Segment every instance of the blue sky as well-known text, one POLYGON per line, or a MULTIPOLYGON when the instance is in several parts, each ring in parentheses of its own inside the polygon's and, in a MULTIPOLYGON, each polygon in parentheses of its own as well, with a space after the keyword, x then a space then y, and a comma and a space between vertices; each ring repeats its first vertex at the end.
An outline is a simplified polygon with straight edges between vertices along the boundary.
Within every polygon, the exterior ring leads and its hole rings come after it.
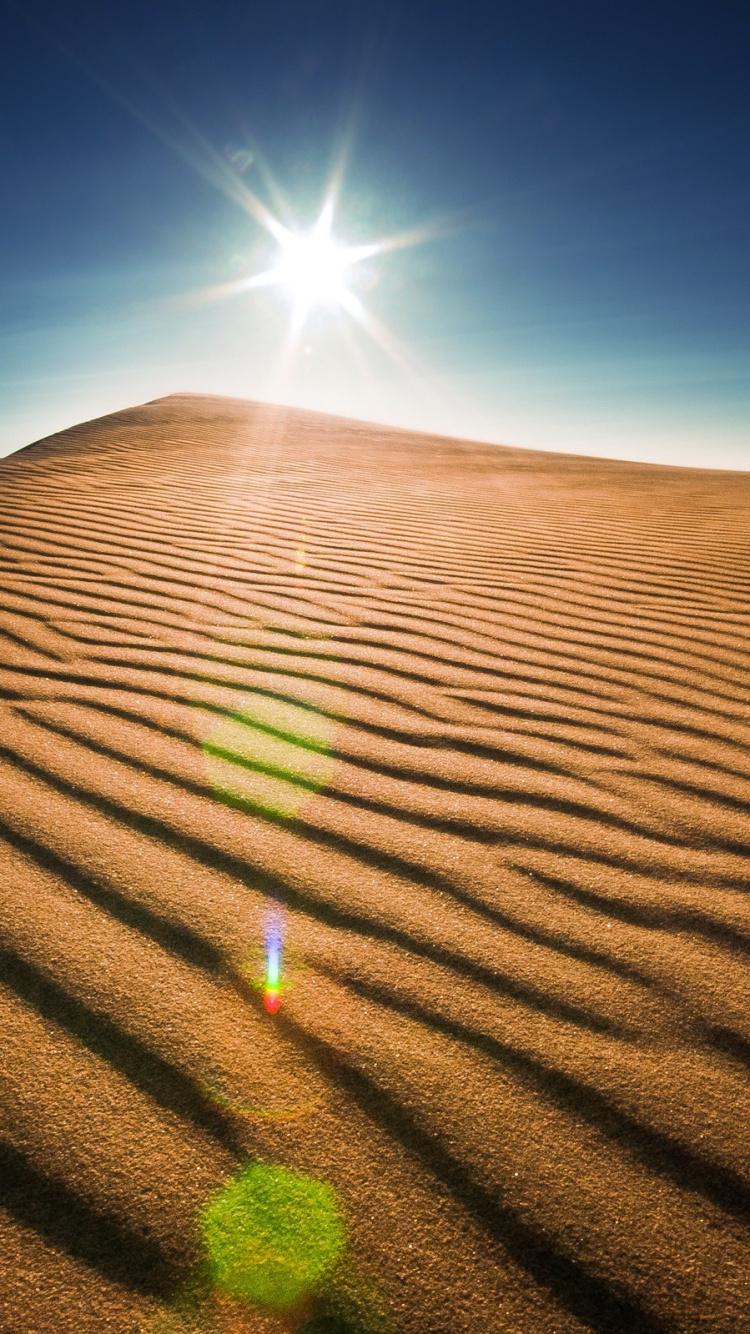
POLYGON ((750 468, 750 176, 748 172, 750 13, 744 4, 588 3, 474 3, 278 0, 272 5, 167 0, 100 3, 4 4, 0 50, 0 453, 92 416, 175 391, 213 392, 286 401, 374 420, 530 447, 711 466, 750 468), (273 265, 275 243, 245 205, 248 191, 294 231, 313 225, 336 164, 344 162, 333 232, 350 245, 422 228, 427 240, 370 258, 352 271, 355 292, 393 341, 387 348, 335 305, 315 305, 289 353, 289 295, 277 286, 205 298, 273 265))

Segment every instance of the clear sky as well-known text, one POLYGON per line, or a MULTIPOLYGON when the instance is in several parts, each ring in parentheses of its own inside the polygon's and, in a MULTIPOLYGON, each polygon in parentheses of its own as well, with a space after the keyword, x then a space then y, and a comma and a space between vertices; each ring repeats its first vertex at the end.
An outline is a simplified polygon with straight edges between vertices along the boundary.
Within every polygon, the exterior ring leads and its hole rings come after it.
POLYGON ((683 4, 654 0, 491 0, 368 0, 91 0, 0 2, 0 454, 84 419, 178 390, 286 401, 369 419, 511 444, 667 462, 750 469, 750 9, 745 1, 683 4), (344 274, 345 302, 320 291, 303 320, 290 281, 252 287, 248 281, 284 262, 278 239, 309 232, 339 171, 332 236, 351 247, 414 231, 414 244, 357 259, 344 274))

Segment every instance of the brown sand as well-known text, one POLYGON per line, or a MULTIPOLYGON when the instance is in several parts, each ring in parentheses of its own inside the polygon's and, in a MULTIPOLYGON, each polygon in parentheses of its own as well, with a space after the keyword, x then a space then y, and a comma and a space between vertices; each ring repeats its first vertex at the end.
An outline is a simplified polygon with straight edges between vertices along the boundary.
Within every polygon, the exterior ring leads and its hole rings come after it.
MULTIPOLYGON (((182 1329, 170 1296, 197 1255, 196 1217, 204 1200, 248 1158, 278 1161, 331 1181, 343 1201, 357 1273, 370 1276, 403 1334, 578 1334, 582 1331, 747 1331, 750 1327, 750 860, 749 475, 639 465, 464 444, 232 401, 180 395, 83 425, 32 446, 1 463, 0 848, 2 1054, 0 1232, 6 1262, 0 1292, 2 1334, 84 1334, 182 1329), (241 970, 256 969, 269 898, 284 903, 292 990, 272 1019, 241 970)), ((217 1309, 204 1328, 255 1332, 274 1323, 217 1309)))

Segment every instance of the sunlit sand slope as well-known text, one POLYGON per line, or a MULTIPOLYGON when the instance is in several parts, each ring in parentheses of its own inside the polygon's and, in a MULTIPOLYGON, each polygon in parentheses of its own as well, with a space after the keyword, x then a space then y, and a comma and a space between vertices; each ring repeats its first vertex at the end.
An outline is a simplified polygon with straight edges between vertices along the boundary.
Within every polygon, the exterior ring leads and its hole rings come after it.
MULTIPOLYGON (((197 1217, 206 1200, 249 1159, 277 1162, 328 1181, 339 1195, 350 1238, 349 1266, 403 1334, 581 1334, 582 1330, 737 1334, 750 1328, 750 933, 748 825, 750 794, 750 477, 488 448, 226 400, 178 395, 63 432, 1 463, 0 878, 2 1049, 0 1233, 4 1255, 0 1315, 3 1334, 116 1334, 188 1328, 173 1295, 199 1255, 197 1217), (269 902, 284 916, 286 995, 272 1018, 254 989, 269 902)), ((189 1328, 249 1332, 282 1325, 218 1304, 189 1328)))

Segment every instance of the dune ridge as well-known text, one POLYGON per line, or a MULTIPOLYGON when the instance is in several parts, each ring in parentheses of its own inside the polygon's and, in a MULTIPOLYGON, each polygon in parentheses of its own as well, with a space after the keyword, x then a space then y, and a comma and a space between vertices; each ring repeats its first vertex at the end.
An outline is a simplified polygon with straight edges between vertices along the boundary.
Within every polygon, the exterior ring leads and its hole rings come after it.
MULTIPOLYGON (((198 1254, 195 1217, 213 1190, 249 1159, 277 1161, 332 1182, 344 1206, 353 1258, 405 1334, 735 1333, 750 1326, 750 935, 748 825, 750 794, 750 475, 660 467, 471 444, 234 400, 177 394, 54 435, 0 462, 0 1001, 3 1010, 0 1328, 11 1334, 183 1331, 171 1297, 198 1254), (282 905, 290 987, 278 1016, 268 1017, 251 985, 269 903, 282 905)), ((248 1312, 242 1330, 277 1328, 248 1312)))

